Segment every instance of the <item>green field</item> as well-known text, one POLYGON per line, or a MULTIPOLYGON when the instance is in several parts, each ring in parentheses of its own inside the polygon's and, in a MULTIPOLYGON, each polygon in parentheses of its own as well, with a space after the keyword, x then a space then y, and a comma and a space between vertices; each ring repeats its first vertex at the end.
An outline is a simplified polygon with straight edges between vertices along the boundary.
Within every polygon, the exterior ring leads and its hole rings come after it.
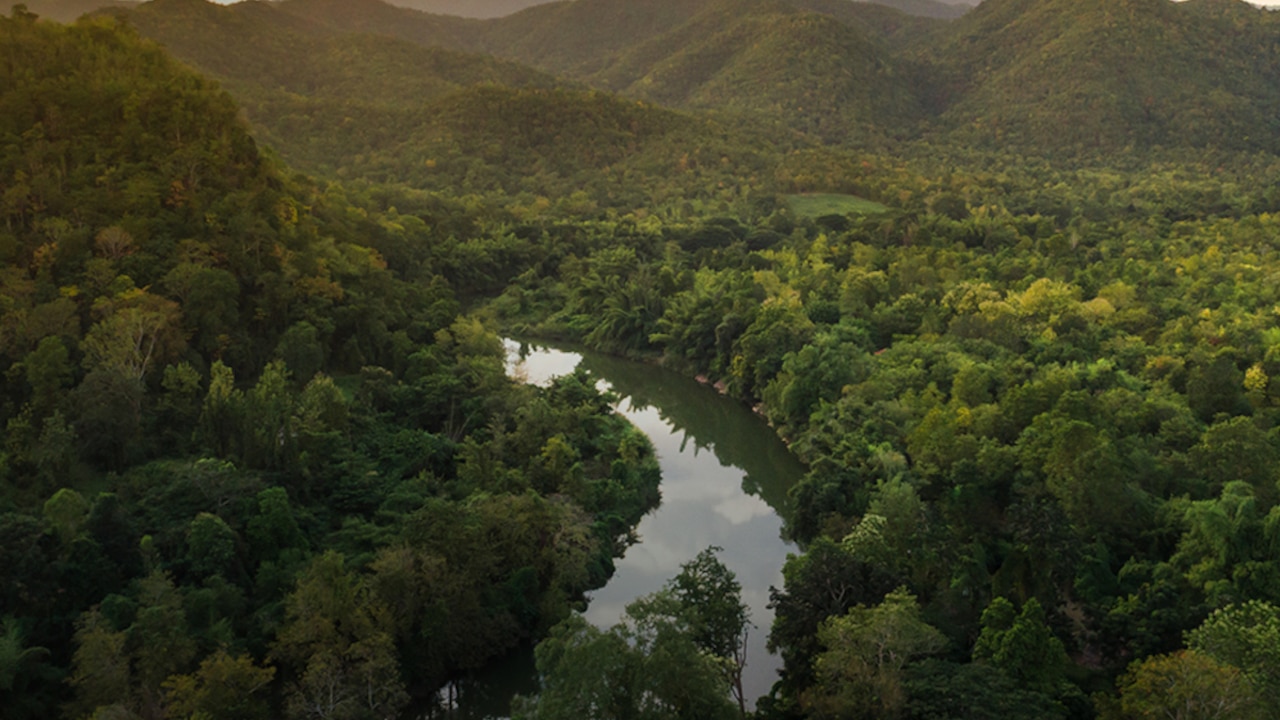
POLYGON ((861 214, 871 214, 884 212, 889 209, 882 204, 852 195, 838 194, 805 193, 785 196, 793 215, 804 218, 815 218, 830 214, 843 215, 854 213, 861 214))

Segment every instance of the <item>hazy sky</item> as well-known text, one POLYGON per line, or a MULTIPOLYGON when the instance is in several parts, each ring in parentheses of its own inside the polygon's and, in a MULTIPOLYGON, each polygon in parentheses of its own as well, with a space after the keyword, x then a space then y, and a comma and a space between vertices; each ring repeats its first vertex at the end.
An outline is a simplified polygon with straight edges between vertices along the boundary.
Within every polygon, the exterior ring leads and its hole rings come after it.
MULTIPOLYGON (((1245 0, 1256 5, 1274 7, 1280 7, 1280 0, 1245 0)), ((239 0, 212 0, 222 4, 230 4, 239 0)), ((394 0, 387 0, 393 4, 396 4, 394 0)))

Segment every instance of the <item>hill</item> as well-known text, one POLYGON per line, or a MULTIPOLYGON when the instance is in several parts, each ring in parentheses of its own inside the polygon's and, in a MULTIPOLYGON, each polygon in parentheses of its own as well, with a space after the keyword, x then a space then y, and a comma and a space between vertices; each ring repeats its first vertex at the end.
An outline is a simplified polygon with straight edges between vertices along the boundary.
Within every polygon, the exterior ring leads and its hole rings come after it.
POLYGON ((949 20, 961 17, 973 7, 967 3, 944 0, 842 0, 848 2, 874 4, 880 5, 894 9, 908 15, 949 20))
POLYGON ((123 0, 28 0, 25 4, 28 10, 41 18, 49 19, 64 23, 69 23, 86 14, 105 8, 123 8, 135 6, 138 2, 123 0))
POLYGON ((638 520, 658 502, 659 469, 648 440, 619 416, 584 374, 541 391, 506 377, 502 343, 475 319, 458 319, 459 296, 501 283, 547 249, 499 230, 505 216, 398 189, 317 185, 261 152, 229 95, 111 17, 64 25, 39 20, 20 6, 0 21, 0 365, 0 608, 0 707, 5 720, 64 718, 301 718, 320 696, 347 717, 404 717, 412 699, 424 708, 446 682, 547 633, 590 588, 602 586, 638 520), (573 456, 572 468, 548 473, 539 450, 550 443, 573 456), (420 554, 409 565, 436 570, 376 573, 400 550, 420 554), (387 609, 405 600, 404 586, 422 589, 398 620, 387 609), (471 452, 493 459, 503 473, 475 472, 471 452), (342 630, 314 635, 315 622, 342 630), (100 683, 105 665, 122 670, 100 683))
POLYGON ((789 7, 762 3, 750 13, 742 13, 732 6, 718 4, 674 30, 633 49, 590 80, 594 83, 664 105, 734 114, 743 118, 766 118, 829 141, 846 141, 877 132, 906 134, 921 117, 920 108, 910 88, 911 70, 891 58, 885 46, 856 28, 825 15, 802 12, 789 7))
POLYGON ((543 4, 554 0, 397 0, 394 5, 429 13, 483 19, 505 16, 534 5, 543 4))
MULTIPOLYGON (((741 138, 703 120, 570 85, 535 70, 503 60, 367 34, 338 34, 333 27, 265 3, 244 3, 226 7, 195 0, 157 0, 125 14, 131 24, 187 62, 219 79, 244 107, 259 137, 297 167, 330 176, 402 183, 418 188, 445 192, 563 197, 583 192, 602 205, 626 205, 629 209, 662 202, 663 197, 698 198, 733 192, 730 187, 769 175, 771 144, 758 137, 741 138)), ((383 13, 400 12, 380 3, 383 13)))
POLYGON ((540 5, 500 19, 470 23, 459 21, 450 30, 446 19, 382 6, 374 0, 356 0, 361 18, 352 18, 356 5, 346 0, 287 0, 281 9, 333 28, 352 27, 408 39, 424 44, 449 44, 503 57, 610 91, 678 108, 717 111, 813 133, 829 141, 880 135, 902 135, 921 119, 913 87, 916 82, 914 64, 896 59, 892 52, 943 24, 940 20, 910 16, 881 5, 843 0, 800 0, 794 4, 778 0, 647 0, 582 0, 540 5))
MULTIPOLYGON (((561 0, 396 0, 393 5, 433 14, 448 15, 481 19, 503 17, 531 7, 550 4, 561 0)), ((840 4, 859 3, 874 3, 912 15, 948 19, 955 19, 971 8, 970 4, 953 0, 834 0, 840 4)))
POLYGON ((952 132, 953 139, 981 145, 1063 149, 1083 152, 1157 146, 1214 146, 1235 149, 1275 149, 1280 108, 1280 47, 1275 16, 1236 0, 1176 3, 1165 0, 989 0, 950 26, 939 42, 924 52, 939 83, 934 100, 941 111, 940 126, 952 132))

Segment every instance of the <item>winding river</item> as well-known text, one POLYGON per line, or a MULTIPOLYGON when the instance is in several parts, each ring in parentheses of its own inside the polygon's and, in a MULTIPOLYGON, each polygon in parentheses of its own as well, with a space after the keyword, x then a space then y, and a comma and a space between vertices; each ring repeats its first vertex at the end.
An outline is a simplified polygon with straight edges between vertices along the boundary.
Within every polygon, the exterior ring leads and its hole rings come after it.
MULTIPOLYGON (((781 537, 782 523, 787 514, 787 492, 804 470, 767 425, 744 406, 695 381, 661 368, 584 351, 569 351, 506 340, 510 371, 530 383, 543 384, 581 365, 622 398, 616 408, 652 440, 662 469, 661 504, 638 525, 639 540, 616 563, 616 572, 606 586, 590 593, 586 619, 602 628, 616 623, 630 601, 661 588, 681 567, 708 546, 720 546, 719 559, 736 574, 754 626, 749 633, 744 688, 750 701, 769 692, 782 662, 764 647, 773 616, 767 605, 770 586, 781 586, 784 559, 797 548, 781 537)), ((474 682, 460 686, 456 717, 481 719, 506 716, 511 696, 538 691, 530 650, 525 649, 494 665, 474 682)))

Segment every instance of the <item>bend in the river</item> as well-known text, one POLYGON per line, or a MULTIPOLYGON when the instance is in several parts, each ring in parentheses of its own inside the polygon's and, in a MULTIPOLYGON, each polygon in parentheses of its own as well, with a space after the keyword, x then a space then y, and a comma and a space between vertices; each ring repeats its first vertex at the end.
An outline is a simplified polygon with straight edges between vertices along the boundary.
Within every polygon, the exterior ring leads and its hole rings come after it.
MULTIPOLYGON (((751 700, 767 693, 776 679, 781 659, 768 653, 765 646, 773 612, 767 607, 770 586, 781 586, 781 571, 787 555, 796 547, 782 538, 783 520, 787 513, 787 491, 803 474, 803 468, 764 421, 746 407, 693 380, 666 369, 586 351, 569 351, 507 340, 511 369, 530 383, 544 384, 555 376, 571 373, 580 364, 620 396, 617 410, 651 438, 662 469, 662 504, 643 518, 636 530, 640 540, 616 561, 616 572, 604 587, 590 593, 586 619, 603 628, 617 622, 628 602, 659 589, 686 563, 708 546, 721 547, 720 560, 737 575, 754 625, 749 634, 744 689, 751 700)), ((536 686, 528 651, 501 662, 476 683, 462 686, 458 714, 470 718, 493 717, 506 712, 511 694, 531 692, 536 686)))

